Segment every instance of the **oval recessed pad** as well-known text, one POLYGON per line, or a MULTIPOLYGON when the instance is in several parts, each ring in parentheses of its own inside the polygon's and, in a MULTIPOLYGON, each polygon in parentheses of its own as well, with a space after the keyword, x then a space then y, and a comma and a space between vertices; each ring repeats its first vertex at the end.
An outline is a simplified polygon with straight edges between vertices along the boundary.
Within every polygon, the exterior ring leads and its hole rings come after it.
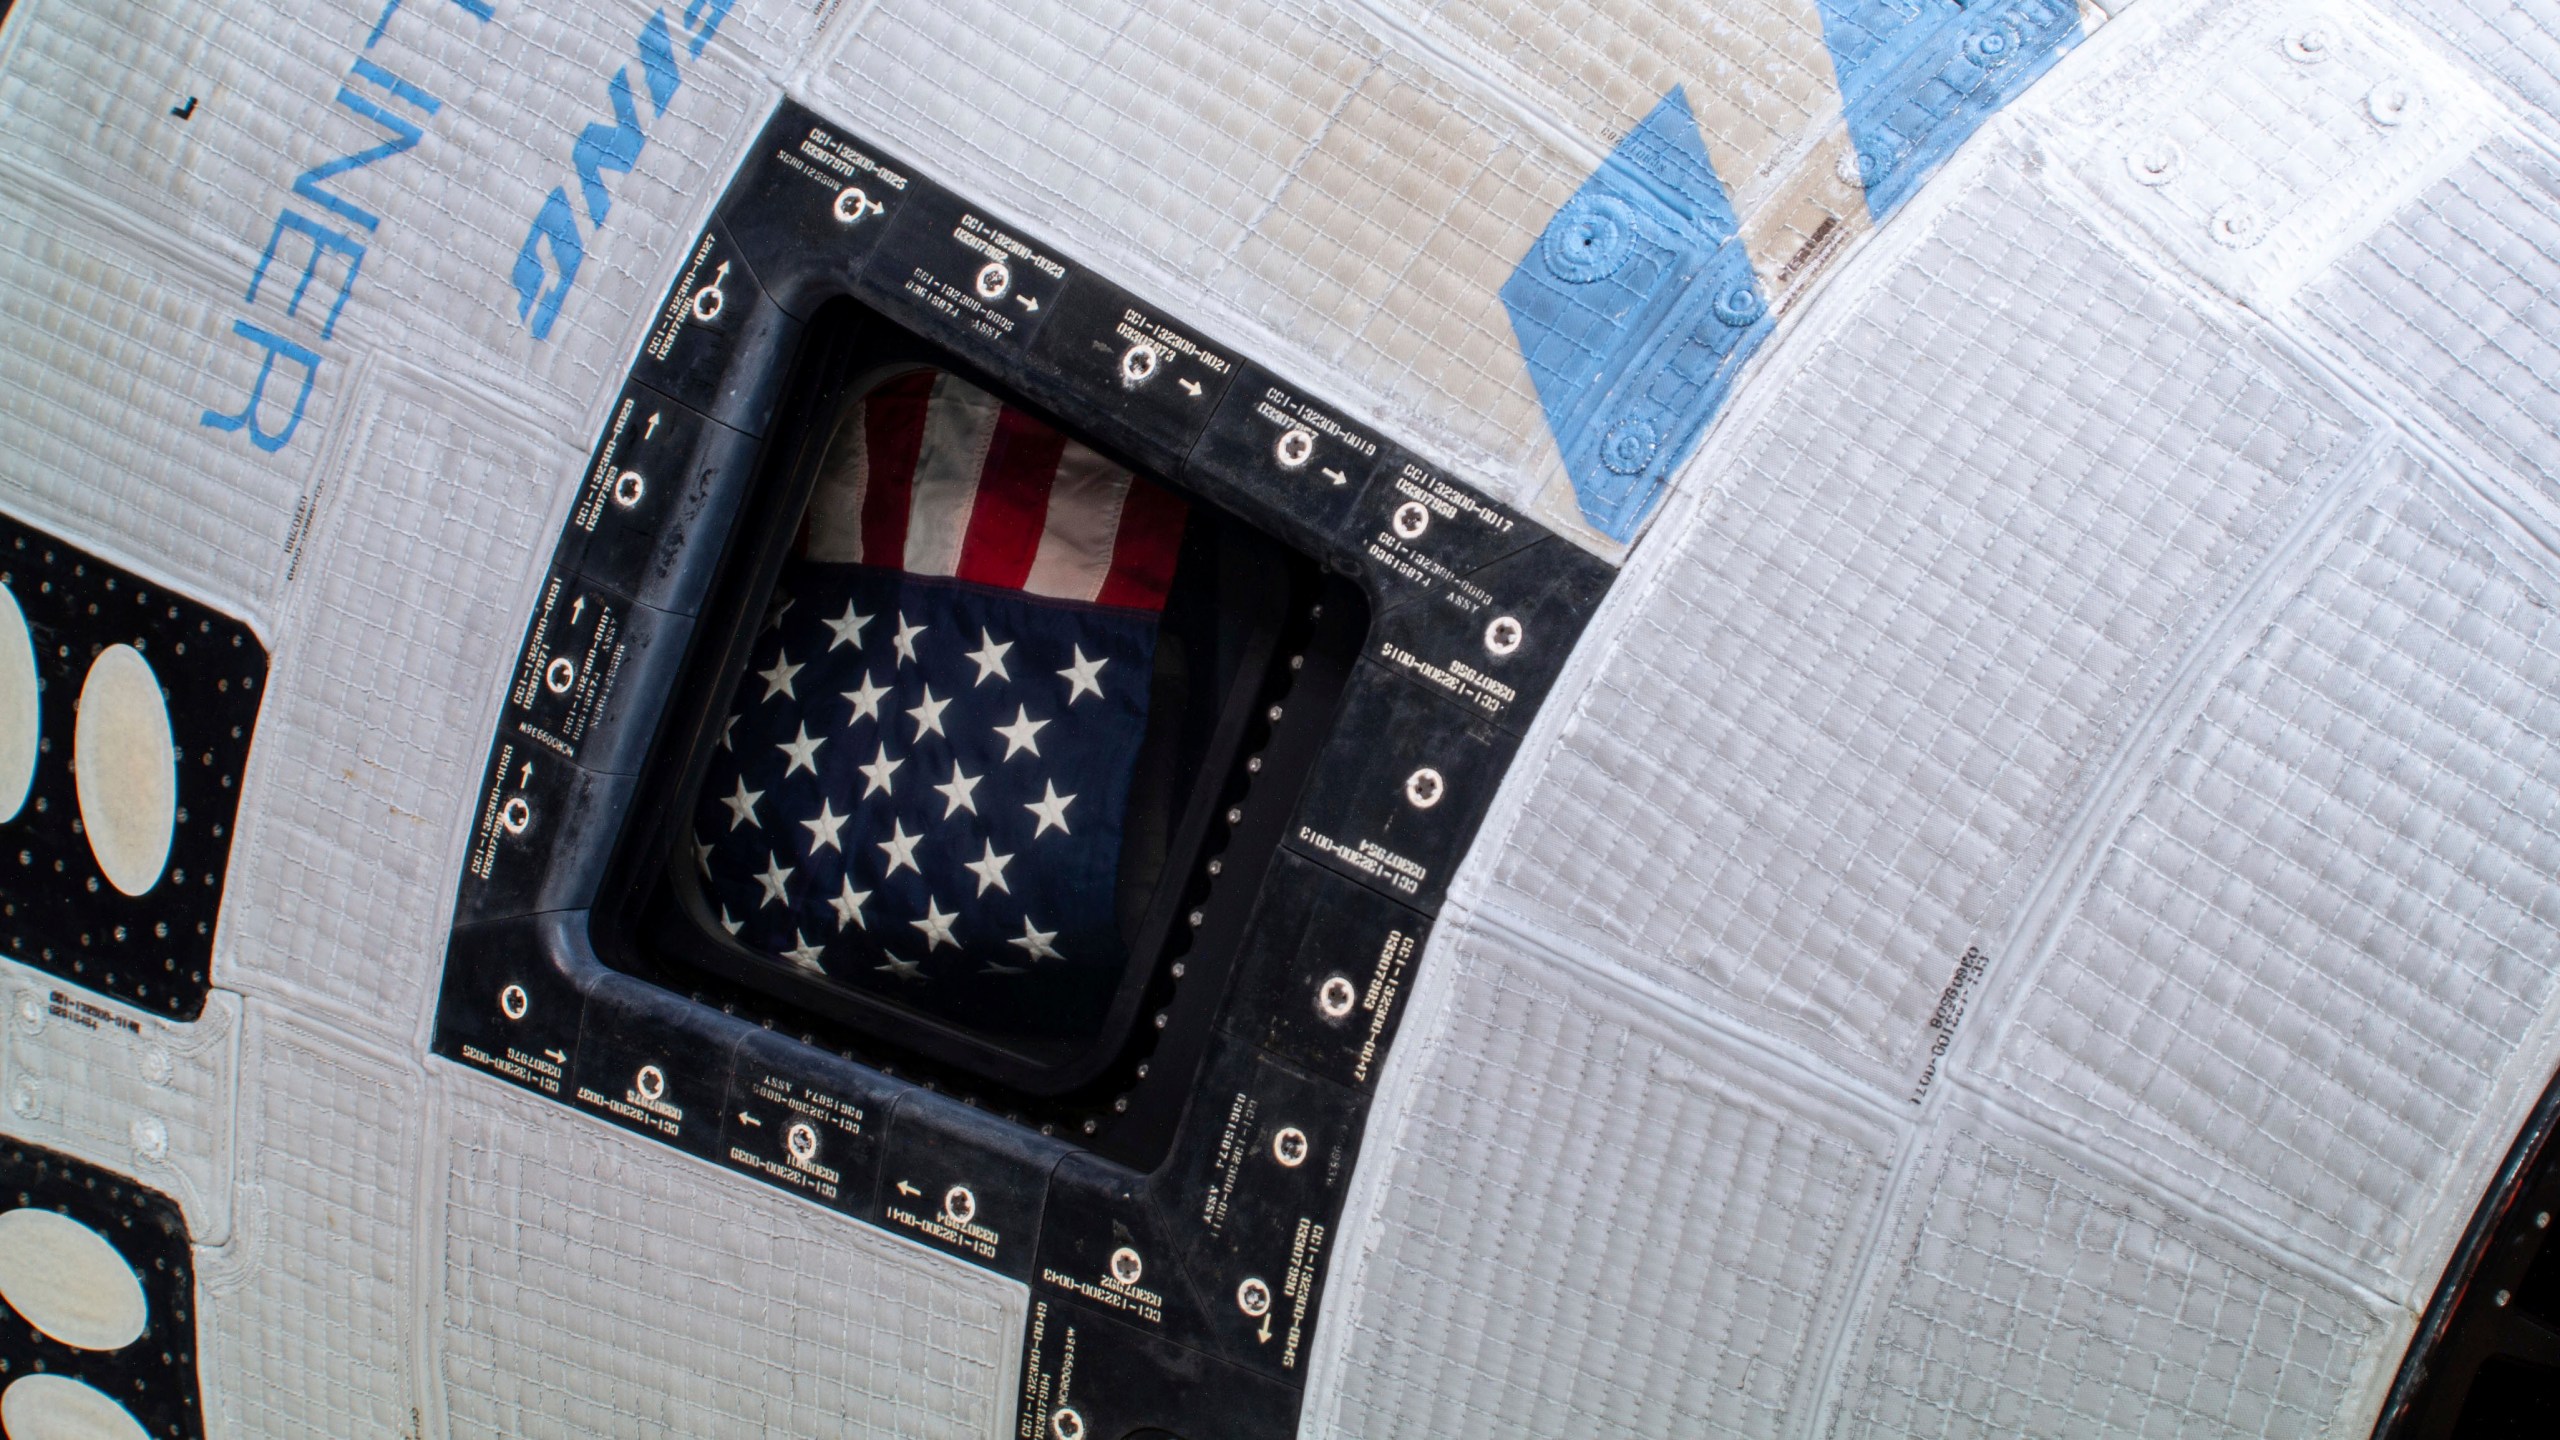
POLYGON ((24 804, 35 772, 41 726, 40 687, 32 640, 25 618, 8 586, 0 584, 0 824, 15 818, 24 804))
POLYGON ((0 1297, 44 1334, 76 1349, 103 1351, 122 1348, 141 1336, 148 1326, 149 1308, 141 1282, 130 1262, 104 1235, 77 1220, 48 1209, 25 1207, 0 1213, 0 1297))
POLYGON ((85 833, 101 871, 126 896, 140 896, 156 886, 164 872, 175 831, 177 806, 176 753, 167 703, 150 663, 130 645, 109 645, 91 665, 78 703, 73 744, 75 781, 85 833))
POLYGON ((58 1375, 40 1373, 21 1376, 0 1393, 0 1426, 11 1440, 149 1440, 148 1434, 123 1406, 99 1390, 83 1382, 58 1375))

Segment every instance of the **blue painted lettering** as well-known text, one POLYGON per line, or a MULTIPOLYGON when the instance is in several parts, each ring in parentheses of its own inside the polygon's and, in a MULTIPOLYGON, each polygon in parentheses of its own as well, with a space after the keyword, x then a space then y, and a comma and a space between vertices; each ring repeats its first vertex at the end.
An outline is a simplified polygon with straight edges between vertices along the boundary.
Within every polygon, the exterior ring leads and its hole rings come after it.
MULTIPOLYGON (((238 409, 206 408, 199 417, 202 427, 243 436, 259 451, 281 452, 298 432, 325 356, 318 347, 332 339, 369 251, 369 238, 380 227, 381 217, 326 184, 419 146, 426 133, 422 124, 390 106, 396 103, 426 119, 439 114, 444 102, 358 53, 335 98, 336 104, 389 133, 381 144, 323 161, 295 177, 290 192, 353 228, 343 230, 290 204, 282 207, 243 294, 245 305, 267 309, 282 286, 267 287, 268 272, 280 257, 300 270, 277 318, 261 323, 245 317, 232 321, 232 338, 250 343, 259 359, 256 376, 238 409), (284 384, 269 394, 282 366, 293 395, 289 405, 282 400, 284 384), (328 298, 324 315, 316 302, 304 308, 316 283, 328 298)), ((387 0, 361 47, 372 51, 405 1, 387 0)), ((455 6, 480 23, 493 18, 491 0, 451 0, 455 6)))
MULTIPOLYGON (((565 186, 553 187, 529 225, 509 276, 519 298, 518 314, 536 341, 547 339, 575 282, 589 245, 565 186)), ((649 141, 636 101, 629 65, 623 65, 607 80, 607 100, 614 119, 584 125, 571 146, 570 161, 590 229, 601 230, 610 212, 612 199, 605 174, 630 175, 649 141)), ((666 11, 656 10, 640 30, 635 46, 653 120, 664 115, 683 82, 666 11)), ((734 0, 690 0, 681 16, 688 58, 699 58, 730 10, 734 0)))

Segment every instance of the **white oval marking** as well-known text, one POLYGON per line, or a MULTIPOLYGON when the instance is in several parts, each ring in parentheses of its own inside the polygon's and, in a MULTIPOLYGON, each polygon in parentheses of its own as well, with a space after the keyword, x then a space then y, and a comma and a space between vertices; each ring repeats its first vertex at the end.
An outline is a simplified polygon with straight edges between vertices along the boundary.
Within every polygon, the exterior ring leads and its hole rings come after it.
POLYGON ((89 847, 108 880, 124 895, 138 896, 152 889, 161 878, 175 830, 177 757, 166 702, 150 663, 134 648, 120 644, 107 647, 90 666, 77 707, 73 745, 76 794, 89 847))
POLYGON ((124 1407, 104 1393, 80 1381, 48 1373, 23 1374, 0 1394, 0 1426, 10 1440, 149 1440, 149 1435, 124 1407))
MULTIPOLYGON (((54 1211, 21 1207, 0 1215, 0 1296, 41 1332, 66 1345, 85 1350, 115 1350, 134 1342, 147 1327, 148 1305, 138 1275, 111 1242, 88 1226, 54 1211)), ((8 1433, 19 1434, 12 1422, 8 1433)))
POLYGON ((21 611, 8 588, 0 584, 0 824, 14 819, 23 805, 33 777, 38 754, 40 723, 38 679, 31 635, 21 611))

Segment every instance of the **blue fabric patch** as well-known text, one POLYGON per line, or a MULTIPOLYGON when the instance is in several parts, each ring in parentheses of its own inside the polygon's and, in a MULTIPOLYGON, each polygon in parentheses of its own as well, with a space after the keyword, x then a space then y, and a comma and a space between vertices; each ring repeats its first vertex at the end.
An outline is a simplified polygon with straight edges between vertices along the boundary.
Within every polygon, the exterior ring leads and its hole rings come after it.
POLYGON ((1737 237, 1738 219, 1706 150, 1683 90, 1675 86, 1557 213, 1503 286, 1501 296, 1586 521, 1613 539, 1629 541, 1720 405, 1735 372, 1771 327, 1755 275, 1737 237))
POLYGON ((1931 170, 1977 129, 1986 117, 2008 103, 2083 38, 2078 8, 2067 0, 1997 0, 1966 6, 1947 0, 1817 0, 1870 216, 1880 223, 1910 195, 1931 170))

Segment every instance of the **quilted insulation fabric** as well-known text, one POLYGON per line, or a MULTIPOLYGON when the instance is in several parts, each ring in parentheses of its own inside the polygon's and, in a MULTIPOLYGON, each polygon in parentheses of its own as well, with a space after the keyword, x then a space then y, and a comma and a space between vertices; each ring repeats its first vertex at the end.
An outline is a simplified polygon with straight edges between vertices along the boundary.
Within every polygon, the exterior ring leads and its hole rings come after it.
POLYGON ((2162 0, 2079 6, 2051 70, 1949 133, 1907 201, 1860 191, 1878 101, 1861 86, 1907 8, 1819 0, 1591 1, 737 0, 627 160, 549 333, 532 335, 512 263, 655 5, 646 0, 16 0, 0 36, 0 507, 251 622, 273 654, 202 1020, 84 1028, 49 1016, 40 974, 0 959, 0 1129, 132 1175, 178 1200, 196 1240, 205 1419, 217 1436, 1012 1434, 1025 1289, 424 1058, 473 775, 578 468, 653 305, 750 137, 785 92, 864 133, 1625 566, 1451 890, 1373 1112, 1330 1270, 1302 1423, 1307 1436, 2362 1435, 2471 1209, 2560 1051, 2560 7, 2544 1, 2162 0), (1500 294, 1546 224, 1675 86, 1694 115, 1775 326, 1631 546, 1589 527, 1500 294), (383 139, 386 113, 417 140, 329 182, 372 239, 344 287, 284 440, 212 424, 275 377, 239 327, 298 174, 383 139))

